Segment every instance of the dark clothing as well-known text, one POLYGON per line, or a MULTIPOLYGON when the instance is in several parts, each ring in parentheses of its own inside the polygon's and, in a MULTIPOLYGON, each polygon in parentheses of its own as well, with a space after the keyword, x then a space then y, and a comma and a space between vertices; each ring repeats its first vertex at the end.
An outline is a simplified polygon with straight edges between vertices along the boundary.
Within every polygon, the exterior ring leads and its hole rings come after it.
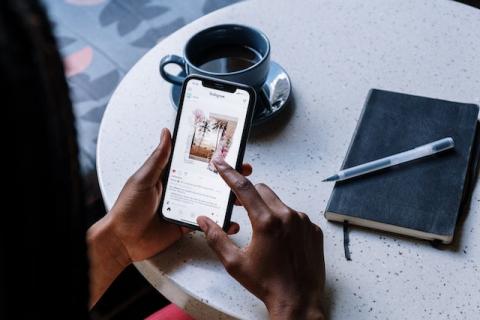
POLYGON ((52 319, 60 318, 77 319, 88 319, 88 269, 85 239, 85 217, 82 187, 77 155, 76 137, 70 100, 62 63, 44 11, 35 0, 1 0, 0 5, 0 76, 2 108, 7 117, 2 124, 9 129, 3 136, 3 154, 6 161, 3 184, 7 193, 3 205, 0 236, 0 319, 21 319, 25 318, 52 319))

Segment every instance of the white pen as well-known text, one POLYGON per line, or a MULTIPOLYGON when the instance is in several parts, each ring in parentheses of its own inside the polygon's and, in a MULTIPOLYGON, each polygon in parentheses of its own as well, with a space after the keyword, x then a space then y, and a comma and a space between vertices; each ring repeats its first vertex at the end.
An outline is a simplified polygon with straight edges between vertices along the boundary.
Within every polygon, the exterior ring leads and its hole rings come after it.
POLYGON ((339 181, 344 180, 375 171, 402 163, 410 161, 435 154, 442 151, 450 149, 454 147, 454 141, 451 137, 447 137, 415 148, 407 151, 396 154, 349 168, 340 171, 336 174, 322 181, 339 181))

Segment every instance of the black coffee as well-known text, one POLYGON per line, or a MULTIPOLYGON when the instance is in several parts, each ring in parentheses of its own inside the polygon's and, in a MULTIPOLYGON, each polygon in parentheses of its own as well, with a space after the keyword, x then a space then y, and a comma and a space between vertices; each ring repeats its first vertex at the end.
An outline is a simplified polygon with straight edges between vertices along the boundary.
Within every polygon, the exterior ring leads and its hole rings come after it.
POLYGON ((261 60, 261 55, 255 50, 247 46, 231 45, 214 46, 203 52, 198 56, 202 56, 196 61, 191 61, 199 68, 206 71, 218 73, 228 73, 238 71, 249 68, 261 60))

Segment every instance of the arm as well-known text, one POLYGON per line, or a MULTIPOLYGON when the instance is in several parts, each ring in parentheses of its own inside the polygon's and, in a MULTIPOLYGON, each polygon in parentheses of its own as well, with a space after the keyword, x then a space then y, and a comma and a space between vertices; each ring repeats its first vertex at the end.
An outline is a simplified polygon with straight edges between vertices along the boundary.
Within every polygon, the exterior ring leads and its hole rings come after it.
POLYGON ((90 300, 89 305, 91 309, 118 275, 132 262, 146 259, 165 249, 181 237, 184 231, 180 227, 162 221, 156 212, 159 204, 162 190, 161 178, 169 158, 171 147, 170 133, 163 129, 160 143, 140 169, 129 178, 112 209, 107 215, 91 226, 87 233, 88 254, 90 265, 90 300))
MULTIPOLYGON (((89 305, 91 309, 115 279, 131 262, 147 259, 164 250, 176 241, 189 230, 166 222, 160 218, 157 212, 162 192, 162 177, 171 153, 171 140, 169 131, 164 129, 158 146, 138 171, 131 176, 123 188, 115 204, 108 214, 93 225, 87 232, 88 255, 90 263, 90 300, 89 305)), ((238 232, 239 225, 233 222, 228 231, 229 235, 238 232)), ((248 164, 243 166, 242 174, 251 175, 252 168, 248 164)))
POLYGON ((325 314, 323 308, 323 299, 321 296, 317 296, 299 300, 293 303, 291 301, 283 304, 276 302, 266 303, 268 311, 269 311, 270 319, 275 320, 305 319, 314 320, 326 320, 325 314))
POLYGON ((96 303, 115 279, 129 264, 130 260, 120 241, 113 236, 112 228, 109 223, 109 219, 101 219, 88 230, 87 235, 88 256, 90 265, 89 269, 90 281, 90 295, 89 308, 91 309, 96 303))
POLYGON ((272 319, 324 319, 323 302, 323 292, 325 280, 325 267, 323 251, 323 235, 321 229, 310 221, 307 215, 296 211, 285 205, 269 187, 263 184, 254 185, 228 165, 224 160, 216 158, 214 163, 219 173, 235 194, 239 203, 245 207, 252 225, 253 235, 250 243, 244 248, 238 248, 223 231, 220 227, 207 217, 199 217, 197 221, 204 232, 208 242, 230 274, 248 290, 264 302, 272 319))

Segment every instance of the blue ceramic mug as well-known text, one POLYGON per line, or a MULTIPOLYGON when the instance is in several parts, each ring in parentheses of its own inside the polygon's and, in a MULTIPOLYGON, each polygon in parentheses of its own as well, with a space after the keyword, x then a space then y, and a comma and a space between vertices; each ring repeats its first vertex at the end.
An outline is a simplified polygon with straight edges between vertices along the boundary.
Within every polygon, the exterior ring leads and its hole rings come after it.
POLYGON ((171 74, 164 69, 167 64, 176 64, 182 68, 184 75, 196 74, 244 84, 251 86, 259 92, 268 75, 270 64, 270 43, 265 34, 253 28, 247 26, 231 24, 224 24, 211 27, 201 31, 191 37, 185 45, 183 57, 175 55, 167 55, 160 60, 160 74, 166 81, 182 86, 185 76, 171 74))

